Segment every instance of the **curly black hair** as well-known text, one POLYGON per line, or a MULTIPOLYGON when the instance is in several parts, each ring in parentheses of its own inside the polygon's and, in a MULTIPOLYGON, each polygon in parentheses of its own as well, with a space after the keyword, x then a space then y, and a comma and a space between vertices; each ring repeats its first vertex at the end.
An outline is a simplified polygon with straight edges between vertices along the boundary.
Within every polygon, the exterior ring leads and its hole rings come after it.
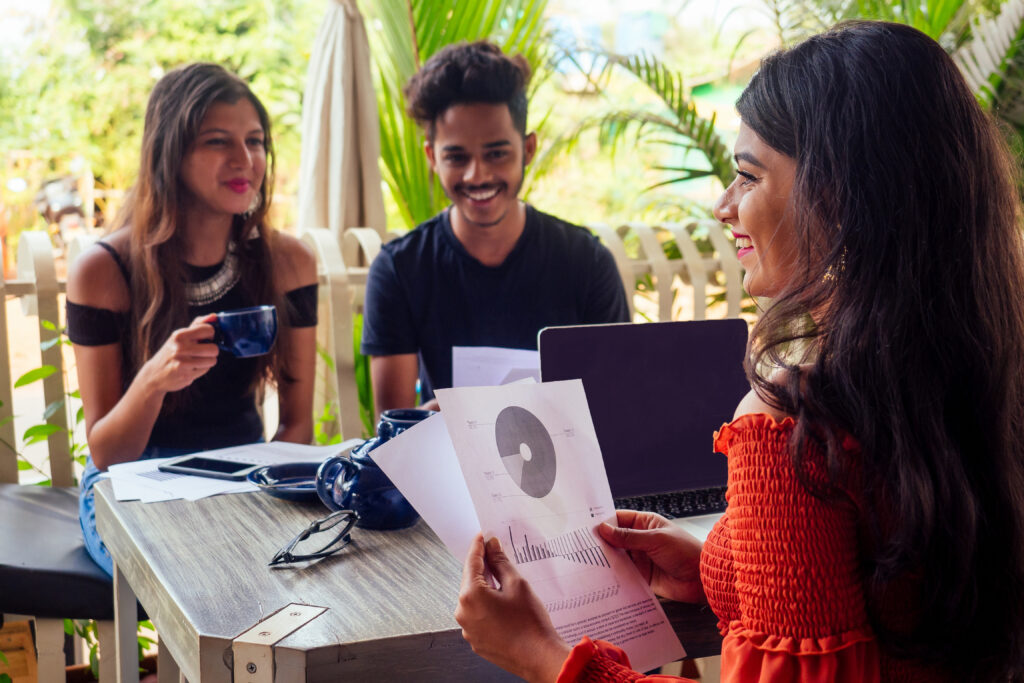
POLYGON ((522 55, 506 56, 496 44, 484 41, 460 43, 447 46, 433 55, 409 81, 403 90, 407 104, 407 112, 425 131, 430 141, 434 140, 436 119, 454 105, 479 103, 504 104, 508 106, 514 125, 521 135, 526 136, 527 112, 526 87, 532 74, 529 64, 522 55))

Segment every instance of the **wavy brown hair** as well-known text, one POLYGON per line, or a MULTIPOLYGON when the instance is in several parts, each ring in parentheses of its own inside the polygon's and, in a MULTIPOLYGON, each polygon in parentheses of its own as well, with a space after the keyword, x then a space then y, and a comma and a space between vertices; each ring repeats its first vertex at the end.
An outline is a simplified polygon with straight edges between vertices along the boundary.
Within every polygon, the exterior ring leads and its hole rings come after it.
POLYGON ((737 103, 742 121, 770 147, 798 161, 789 214, 802 246, 796 276, 766 309, 752 332, 747 369, 759 396, 797 419, 790 450, 797 470, 803 473, 809 440, 824 446, 833 485, 851 490, 863 512, 863 555, 869 613, 882 645, 893 655, 917 658, 959 672, 962 680, 1018 680, 1024 671, 1024 305, 1024 259, 1015 169, 999 129, 980 108, 951 58, 934 41, 910 27, 880 22, 851 22, 766 58, 737 103), (915 620, 897 629, 883 618, 883 604, 905 586, 914 586, 915 620), (840 448, 843 431, 856 437, 862 451, 853 459, 840 448), (812 353, 797 357, 789 351, 803 340, 812 353), (779 367, 784 382, 767 379, 779 367))
MULTIPOLYGON (((262 124, 268 166, 259 190, 260 204, 249 216, 235 216, 231 235, 237 246, 241 272, 239 284, 246 298, 254 304, 275 303, 284 325, 287 321, 287 309, 274 293, 270 247, 273 236, 267 221, 273 183, 274 160, 270 120, 266 110, 244 81, 217 64, 195 63, 166 73, 153 88, 146 110, 139 174, 113 229, 126 228, 130 231, 129 267, 131 278, 131 322, 135 335, 128 341, 130 377, 161 347, 173 331, 191 323, 185 291, 186 271, 183 239, 184 205, 189 193, 180 179, 181 162, 196 138, 208 110, 215 102, 233 104, 245 97, 254 107, 262 124)), ((260 357, 253 381, 254 390, 265 379, 278 379, 286 374, 280 364, 285 355, 281 334, 270 353, 260 357)), ((172 412, 187 399, 189 389, 168 396, 165 403, 172 412)))

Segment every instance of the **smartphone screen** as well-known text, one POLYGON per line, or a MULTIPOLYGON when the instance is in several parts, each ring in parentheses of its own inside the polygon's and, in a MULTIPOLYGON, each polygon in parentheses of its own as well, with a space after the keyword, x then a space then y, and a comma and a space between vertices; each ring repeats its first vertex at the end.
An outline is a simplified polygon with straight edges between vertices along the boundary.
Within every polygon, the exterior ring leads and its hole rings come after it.
POLYGON ((235 480, 240 480, 245 478, 247 474, 257 466, 250 463, 244 463, 217 459, 198 456, 186 456, 168 462, 159 466, 159 470, 169 472, 235 480))

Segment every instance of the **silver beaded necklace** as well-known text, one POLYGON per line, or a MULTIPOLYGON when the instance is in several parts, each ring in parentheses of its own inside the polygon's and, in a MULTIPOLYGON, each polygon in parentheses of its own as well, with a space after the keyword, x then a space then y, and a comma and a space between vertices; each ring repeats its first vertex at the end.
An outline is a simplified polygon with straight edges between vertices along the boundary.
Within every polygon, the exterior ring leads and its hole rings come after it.
POLYGON ((190 282, 185 285, 186 296, 191 306, 201 306, 217 300, 224 296, 240 280, 240 271, 238 265, 237 247, 235 241, 228 241, 225 258, 217 272, 208 278, 197 282, 190 282))

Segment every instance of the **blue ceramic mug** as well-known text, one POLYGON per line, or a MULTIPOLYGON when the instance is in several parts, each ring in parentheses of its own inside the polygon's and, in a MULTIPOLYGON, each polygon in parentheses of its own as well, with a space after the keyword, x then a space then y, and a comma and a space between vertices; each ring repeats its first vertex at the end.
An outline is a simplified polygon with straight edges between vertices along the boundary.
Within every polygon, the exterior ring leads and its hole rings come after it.
POLYGON ((214 329, 214 337, 212 341, 221 349, 241 358, 263 355, 270 351, 276 338, 278 327, 276 308, 272 304, 231 310, 216 313, 216 319, 210 322, 214 329))
POLYGON ((332 510, 353 509, 359 514, 358 527, 373 529, 397 529, 409 526, 416 522, 419 515, 370 456, 370 452, 393 437, 431 415, 434 411, 418 409, 385 410, 377 427, 377 436, 356 447, 349 455, 340 455, 329 458, 320 465, 316 477, 317 493, 324 504, 332 510))

